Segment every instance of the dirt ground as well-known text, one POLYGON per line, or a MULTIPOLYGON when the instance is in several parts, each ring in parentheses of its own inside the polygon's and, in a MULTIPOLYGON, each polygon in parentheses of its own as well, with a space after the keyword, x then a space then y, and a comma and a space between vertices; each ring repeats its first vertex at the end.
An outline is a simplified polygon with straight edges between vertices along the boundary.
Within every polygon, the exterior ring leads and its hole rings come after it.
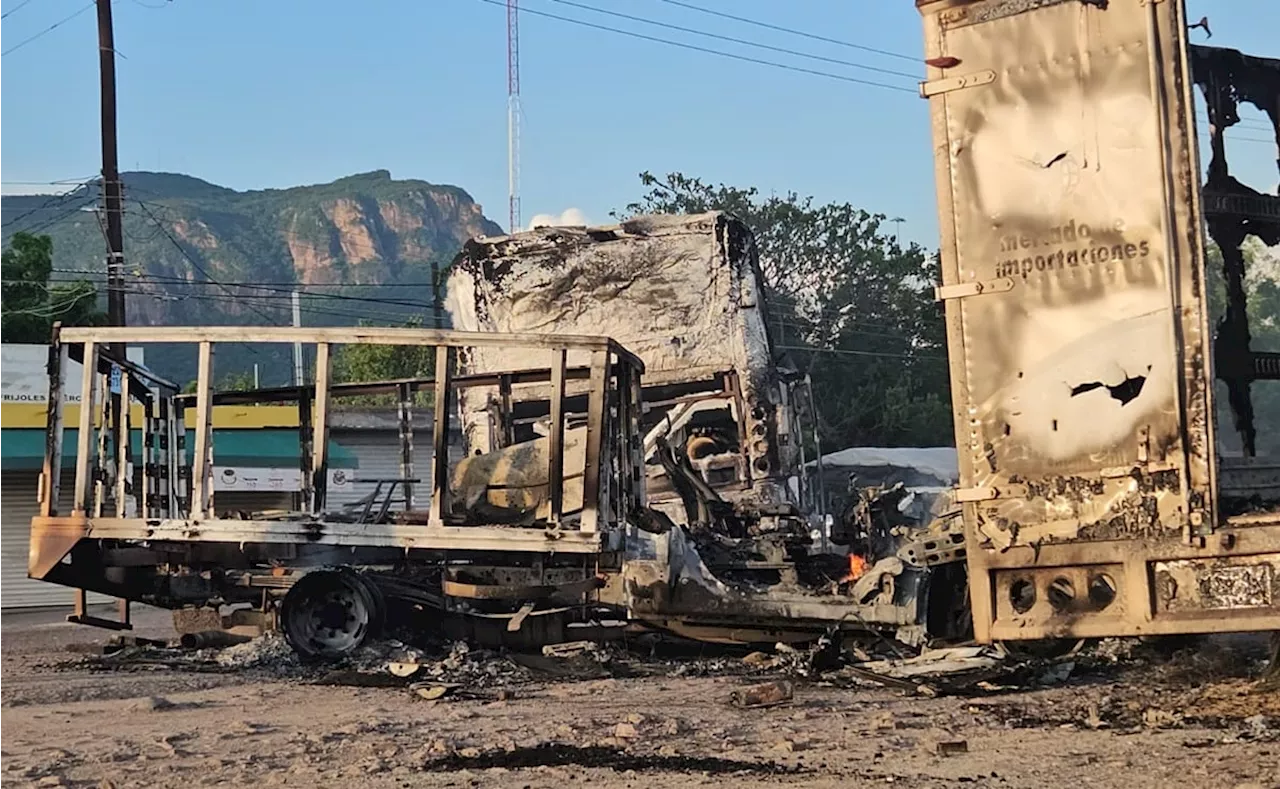
MULTIPOLYGON (((1215 640, 1160 659, 1107 656, 1077 663, 1071 674, 1051 687, 1023 691, 991 685, 931 698, 878 687, 833 687, 822 681, 796 680, 795 700, 779 706, 741 710, 726 703, 733 689, 770 679, 768 672, 706 674, 705 663, 667 663, 657 675, 575 679, 536 674, 507 682, 498 657, 482 695, 427 701, 405 688, 317 685, 313 674, 263 669, 216 673, 142 665, 103 670, 66 650, 70 642, 105 641, 111 634, 61 623, 61 612, 3 616, 0 700, 3 731, 0 777, 5 786, 163 787, 268 785, 322 787, 621 787, 901 785, 915 787, 1280 787, 1280 693, 1258 682, 1258 639, 1215 640)), ((173 637, 167 613, 148 610, 135 615, 138 636, 173 637)))

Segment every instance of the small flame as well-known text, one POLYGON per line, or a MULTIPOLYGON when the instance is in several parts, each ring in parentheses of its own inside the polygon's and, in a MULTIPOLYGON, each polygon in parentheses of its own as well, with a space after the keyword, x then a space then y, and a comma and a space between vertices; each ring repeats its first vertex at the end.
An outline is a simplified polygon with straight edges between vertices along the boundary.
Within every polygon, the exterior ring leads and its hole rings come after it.
POLYGON ((849 563, 849 569, 847 574, 841 579, 840 583, 847 583, 855 581, 865 573, 869 565, 866 559, 859 555, 850 553, 848 557, 849 563))

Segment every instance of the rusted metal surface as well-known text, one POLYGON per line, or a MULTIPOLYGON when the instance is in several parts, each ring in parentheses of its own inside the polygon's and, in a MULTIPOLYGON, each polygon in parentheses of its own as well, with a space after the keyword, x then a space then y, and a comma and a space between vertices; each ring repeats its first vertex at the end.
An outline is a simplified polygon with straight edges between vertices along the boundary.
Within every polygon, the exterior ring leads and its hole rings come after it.
MULTIPOLYGON (((689 216, 643 216, 605 227, 542 229, 470 242, 454 263, 449 282, 449 306, 454 325, 470 330, 509 331, 604 332, 622 341, 645 362, 644 410, 630 414, 587 403, 587 429, 631 422, 643 430, 643 446, 622 455, 633 479, 644 479, 649 511, 634 519, 618 573, 606 581, 599 600, 624 607, 633 618, 701 638, 733 640, 735 633, 826 627, 830 623, 895 630, 924 627, 928 598, 923 567, 897 562, 880 566, 860 591, 847 578, 847 547, 832 549, 822 518, 825 502, 804 463, 804 442, 813 442, 814 409, 805 379, 782 373, 769 344, 762 280, 751 230, 730 215, 715 212, 689 216)), ((493 419, 495 406, 520 400, 500 385, 473 389, 463 400, 467 448, 488 452, 527 428, 493 419)), ((491 375, 529 363, 499 349, 479 349, 466 352, 464 369, 471 376, 491 375)), ((933 560, 954 562, 963 552, 945 557, 934 541, 933 560)), ((565 479, 575 479, 576 467, 564 469, 565 479)), ((534 462, 513 459, 512 469, 534 462)), ((596 463, 587 460, 588 483, 596 463)))
POLYGON ((1255 380, 1280 380, 1280 370, 1274 362, 1277 354, 1253 350, 1245 293, 1246 264, 1242 246, 1246 236, 1253 235, 1270 247, 1280 246, 1280 195, 1262 194, 1231 175, 1224 134, 1239 122, 1241 104, 1250 104, 1265 113, 1273 125, 1273 137, 1280 147, 1280 59, 1249 56, 1235 50, 1194 45, 1190 49, 1193 79, 1204 95, 1209 122, 1210 157, 1204 189, 1204 210, 1209 234, 1221 250, 1227 298, 1226 313, 1219 319, 1213 351, 1217 376, 1225 382, 1236 430, 1240 433, 1245 454, 1252 456, 1256 449, 1256 431, 1250 387, 1255 380))
MULTIPOLYGON (((643 216, 609 226, 585 228, 543 228, 513 235, 478 239, 468 243, 453 265, 449 281, 449 309, 454 325, 473 331, 516 332, 601 332, 615 338, 645 361, 647 430, 678 418, 679 401, 702 397, 704 406, 731 413, 726 419, 736 434, 716 443, 702 463, 732 468, 732 482, 711 482, 734 507, 747 514, 764 508, 797 507, 785 481, 799 466, 799 435, 788 435, 788 395, 769 346, 763 285, 753 236, 743 223, 725 214, 713 212, 689 216, 643 216)), ((488 413, 500 393, 473 390, 463 408, 468 445, 488 450, 495 442, 488 413)), ((522 367, 525 361, 495 349, 469 349, 463 367, 472 374, 522 367)), ((650 501, 680 523, 685 519, 678 498, 651 490, 650 501)), ((651 443, 645 454, 652 461, 651 443)))
MULTIPOLYGON (((248 601, 266 608, 310 568, 327 563, 385 566, 400 561, 416 572, 437 566, 451 554, 485 553, 518 565, 537 555, 554 564, 621 548, 629 511, 644 508, 643 479, 621 470, 639 462, 618 456, 624 448, 639 449, 638 423, 606 424, 605 405, 638 414, 642 363, 608 338, 551 336, 506 337, 433 331, 363 329, 341 335, 329 330, 266 329, 254 327, 116 329, 65 330, 55 341, 51 360, 83 354, 91 371, 109 364, 96 350, 111 341, 136 343, 185 341, 200 359, 196 393, 184 396, 172 388, 136 390, 132 371, 125 370, 124 389, 133 398, 165 406, 147 409, 144 468, 133 469, 135 476, 177 481, 163 501, 147 499, 161 491, 158 484, 133 484, 103 446, 121 447, 128 426, 98 419, 100 408, 83 408, 77 458, 77 505, 72 513, 57 513, 55 498, 32 523, 29 576, 169 607, 248 601), (423 389, 433 391, 436 411, 430 513, 381 509, 375 518, 325 508, 327 425, 336 398, 386 392, 405 400, 423 389), (212 407, 226 400, 300 403, 300 459, 304 483, 301 511, 231 517, 220 511, 208 480, 215 460, 210 434, 212 407), (545 439, 515 444, 496 454, 469 457, 461 464, 450 464, 447 440, 459 389, 496 383, 499 377, 454 378, 454 353, 468 341, 495 348, 503 343, 559 356, 586 349, 588 367, 527 370, 505 376, 509 386, 523 396, 531 389, 547 409, 561 413, 565 424, 585 411, 589 425, 564 431, 558 448, 545 439), (313 386, 219 395, 211 391, 217 341, 276 343, 291 340, 316 344, 319 369, 313 386), (327 374, 329 345, 334 341, 436 346, 439 371, 434 379, 334 385, 327 374), (187 461, 180 441, 190 409, 196 429, 194 460, 187 461), (544 384, 557 379, 578 384, 583 406, 544 384), (486 506, 470 506, 478 490, 486 506), (272 568, 303 574, 276 577, 272 568)), ((571 582, 556 585, 552 595, 581 602, 598 584, 594 573, 578 573, 571 582)), ((432 599, 434 587, 406 578, 400 591, 419 602, 432 599)), ((99 391, 103 375, 86 375, 86 403, 106 402, 99 391)), ((61 388, 65 365, 50 363, 51 386, 61 388)), ((61 439, 61 408, 49 420, 49 433, 61 439)), ((397 433, 402 445, 412 433, 401 428, 397 433)), ((488 591, 472 584, 473 598, 488 591)))
POLYGON ((954 409, 975 634, 979 640, 1274 628, 1275 608, 1233 609, 1230 625, 1219 614, 1175 618, 1151 603, 1154 564, 1189 550, 1193 562, 1232 561, 1277 549, 1265 539, 1218 540, 1219 502, 1204 250, 1185 14, 1181 0, 1084 3, 1073 0, 981 0, 965 3, 921 0, 928 59, 953 58, 960 66, 929 69, 928 84, 990 69, 995 78, 948 91, 929 91, 941 218, 942 266, 954 409), (1013 287, 985 287, 1006 278, 1013 287))

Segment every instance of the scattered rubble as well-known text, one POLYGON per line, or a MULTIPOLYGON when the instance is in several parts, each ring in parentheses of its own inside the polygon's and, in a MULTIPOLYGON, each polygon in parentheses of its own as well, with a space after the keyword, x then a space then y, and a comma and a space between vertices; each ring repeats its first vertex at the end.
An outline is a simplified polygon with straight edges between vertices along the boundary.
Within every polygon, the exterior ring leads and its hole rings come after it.
POLYGON ((257 668, 270 666, 277 669, 296 667, 301 664, 296 654, 281 634, 272 632, 252 640, 231 646, 216 652, 212 660, 219 666, 238 669, 257 668))
POLYGON ((962 739, 949 739, 945 740, 939 740, 932 743, 931 750, 935 755, 946 757, 968 753, 968 744, 966 740, 962 739))
POLYGON ((792 700, 794 696, 794 687, 791 682, 779 681, 752 686, 747 688, 735 689, 730 696, 731 703, 740 707, 764 707, 778 705, 792 700))

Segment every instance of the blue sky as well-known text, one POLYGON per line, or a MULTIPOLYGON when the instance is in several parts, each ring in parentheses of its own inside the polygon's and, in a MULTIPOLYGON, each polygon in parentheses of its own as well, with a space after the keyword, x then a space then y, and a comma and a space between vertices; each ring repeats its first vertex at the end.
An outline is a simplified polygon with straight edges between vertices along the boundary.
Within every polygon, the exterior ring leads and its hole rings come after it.
MULTIPOLYGON (((294 186, 376 169, 466 188, 498 223, 506 225, 506 79, 504 10, 483 0, 172 0, 116 0, 115 8, 121 168, 182 172, 237 189, 294 186)), ((637 173, 678 171, 766 192, 795 191, 903 218, 902 236, 935 247, 936 221, 926 106, 909 78, 760 50, 597 14, 550 0, 522 0, 525 8, 907 89, 892 90, 727 59, 527 14, 521 20, 524 217, 576 208, 597 223, 641 194, 637 173)), ((21 182, 85 178, 100 167, 95 16, 89 9, 0 60, 0 168, 5 192, 49 191, 51 187, 21 182)), ((920 19, 910 0, 692 0, 694 4, 915 58, 921 51, 920 19)), ((920 73, 919 63, 739 24, 656 0, 574 0, 618 12, 893 71, 920 73)), ((1280 57, 1280 3, 1275 0, 1187 0, 1190 19, 1209 14, 1216 44, 1280 57)), ((5 51, 87 6, 86 0, 3 0, 0 40, 5 51)), ((1244 180, 1269 189, 1277 180, 1270 145, 1241 141, 1244 180)), ((1238 135, 1264 140, 1267 132, 1253 127, 1238 135)))

